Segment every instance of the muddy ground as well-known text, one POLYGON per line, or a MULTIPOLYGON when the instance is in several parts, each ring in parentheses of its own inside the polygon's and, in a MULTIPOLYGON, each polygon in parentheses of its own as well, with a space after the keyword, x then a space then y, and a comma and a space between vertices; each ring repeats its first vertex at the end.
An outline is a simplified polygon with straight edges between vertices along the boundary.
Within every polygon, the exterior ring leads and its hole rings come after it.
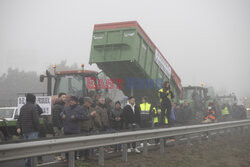
MULTIPOLYGON (((128 162, 122 162, 121 157, 105 160, 105 166, 108 167, 171 167, 250 167, 250 136, 241 136, 239 137, 235 136, 230 138, 226 137, 215 140, 211 144, 205 141, 201 144, 195 143, 191 146, 183 145, 176 147, 171 146, 165 148, 165 154, 161 155, 159 151, 160 150, 150 151, 147 157, 143 157, 142 153, 138 154, 134 153, 129 153, 128 158, 128 162)), ((85 162, 78 161, 76 167, 90 167, 92 166, 97 167, 97 161, 95 160, 85 162)))

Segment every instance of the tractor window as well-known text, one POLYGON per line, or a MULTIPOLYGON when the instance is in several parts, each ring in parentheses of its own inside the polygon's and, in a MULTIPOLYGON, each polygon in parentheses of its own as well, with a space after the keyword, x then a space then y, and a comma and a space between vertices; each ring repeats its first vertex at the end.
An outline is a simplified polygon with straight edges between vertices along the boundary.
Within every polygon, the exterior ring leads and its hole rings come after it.
POLYGON ((74 75, 76 76, 73 75, 69 76, 63 76, 58 79, 56 85, 57 83, 57 92, 60 93, 58 92, 63 92, 69 95, 71 95, 81 97, 82 95, 83 90, 82 89, 82 77, 80 76, 74 75))
POLYGON ((183 98, 186 99, 192 99, 193 90, 191 89, 184 89, 183 94, 183 98))

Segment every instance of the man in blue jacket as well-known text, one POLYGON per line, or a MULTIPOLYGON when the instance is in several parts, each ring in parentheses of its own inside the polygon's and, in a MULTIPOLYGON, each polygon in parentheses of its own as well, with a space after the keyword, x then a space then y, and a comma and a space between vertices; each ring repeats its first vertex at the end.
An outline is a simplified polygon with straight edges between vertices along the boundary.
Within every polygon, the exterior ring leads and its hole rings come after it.
POLYGON ((64 134, 67 135, 80 134, 80 130, 81 124, 80 126, 81 121, 87 120, 88 118, 88 117, 87 113, 83 111, 83 109, 78 103, 78 98, 74 96, 71 96, 70 101, 70 105, 64 108, 62 113, 61 114, 63 121, 64 130, 64 134))
MULTIPOLYGON (((64 108, 62 113, 61 114, 62 119, 63 121, 64 133, 65 135, 69 135, 80 134, 81 126, 81 122, 85 120, 88 120, 88 116, 86 112, 84 112, 83 107, 81 107, 78 103, 78 98, 74 96, 71 96, 70 101, 70 105, 64 108)), ((68 154, 66 152, 66 157, 65 161, 67 162, 68 158, 68 154)), ((75 158, 77 157, 75 152, 75 158)))

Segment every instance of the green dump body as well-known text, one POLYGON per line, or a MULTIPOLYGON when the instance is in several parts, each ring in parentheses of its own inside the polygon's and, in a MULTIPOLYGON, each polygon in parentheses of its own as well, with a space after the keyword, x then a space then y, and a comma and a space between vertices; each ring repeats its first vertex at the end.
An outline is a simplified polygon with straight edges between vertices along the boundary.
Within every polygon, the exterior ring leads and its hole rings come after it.
POLYGON ((136 21, 131 21, 129 22, 125 22, 102 24, 95 25, 92 39, 91 52, 89 62, 91 64, 96 63, 99 68, 104 71, 109 78, 114 79, 120 79, 124 81, 122 84, 122 91, 127 96, 134 95, 137 100, 144 96, 147 96, 151 102, 156 103, 158 100, 158 91, 161 87, 163 81, 169 81, 175 97, 174 101, 178 102, 182 92, 181 80, 162 54, 159 50, 136 21))

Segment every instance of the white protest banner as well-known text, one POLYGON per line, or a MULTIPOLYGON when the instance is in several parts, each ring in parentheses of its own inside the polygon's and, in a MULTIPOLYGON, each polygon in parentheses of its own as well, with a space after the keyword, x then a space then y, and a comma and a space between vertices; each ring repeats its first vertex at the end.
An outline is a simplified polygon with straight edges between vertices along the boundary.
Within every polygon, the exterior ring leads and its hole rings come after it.
POLYGON ((156 50, 155 53, 155 59, 154 59, 156 63, 157 63, 160 68, 169 79, 171 78, 171 68, 164 59, 162 55, 156 50))
MULTIPOLYGON (((42 115, 51 115, 51 96, 37 96, 36 99, 36 103, 41 107, 43 111, 42 115)), ((21 108, 25 103, 26 105, 26 97, 18 97, 18 111, 19 113, 21 108)))

